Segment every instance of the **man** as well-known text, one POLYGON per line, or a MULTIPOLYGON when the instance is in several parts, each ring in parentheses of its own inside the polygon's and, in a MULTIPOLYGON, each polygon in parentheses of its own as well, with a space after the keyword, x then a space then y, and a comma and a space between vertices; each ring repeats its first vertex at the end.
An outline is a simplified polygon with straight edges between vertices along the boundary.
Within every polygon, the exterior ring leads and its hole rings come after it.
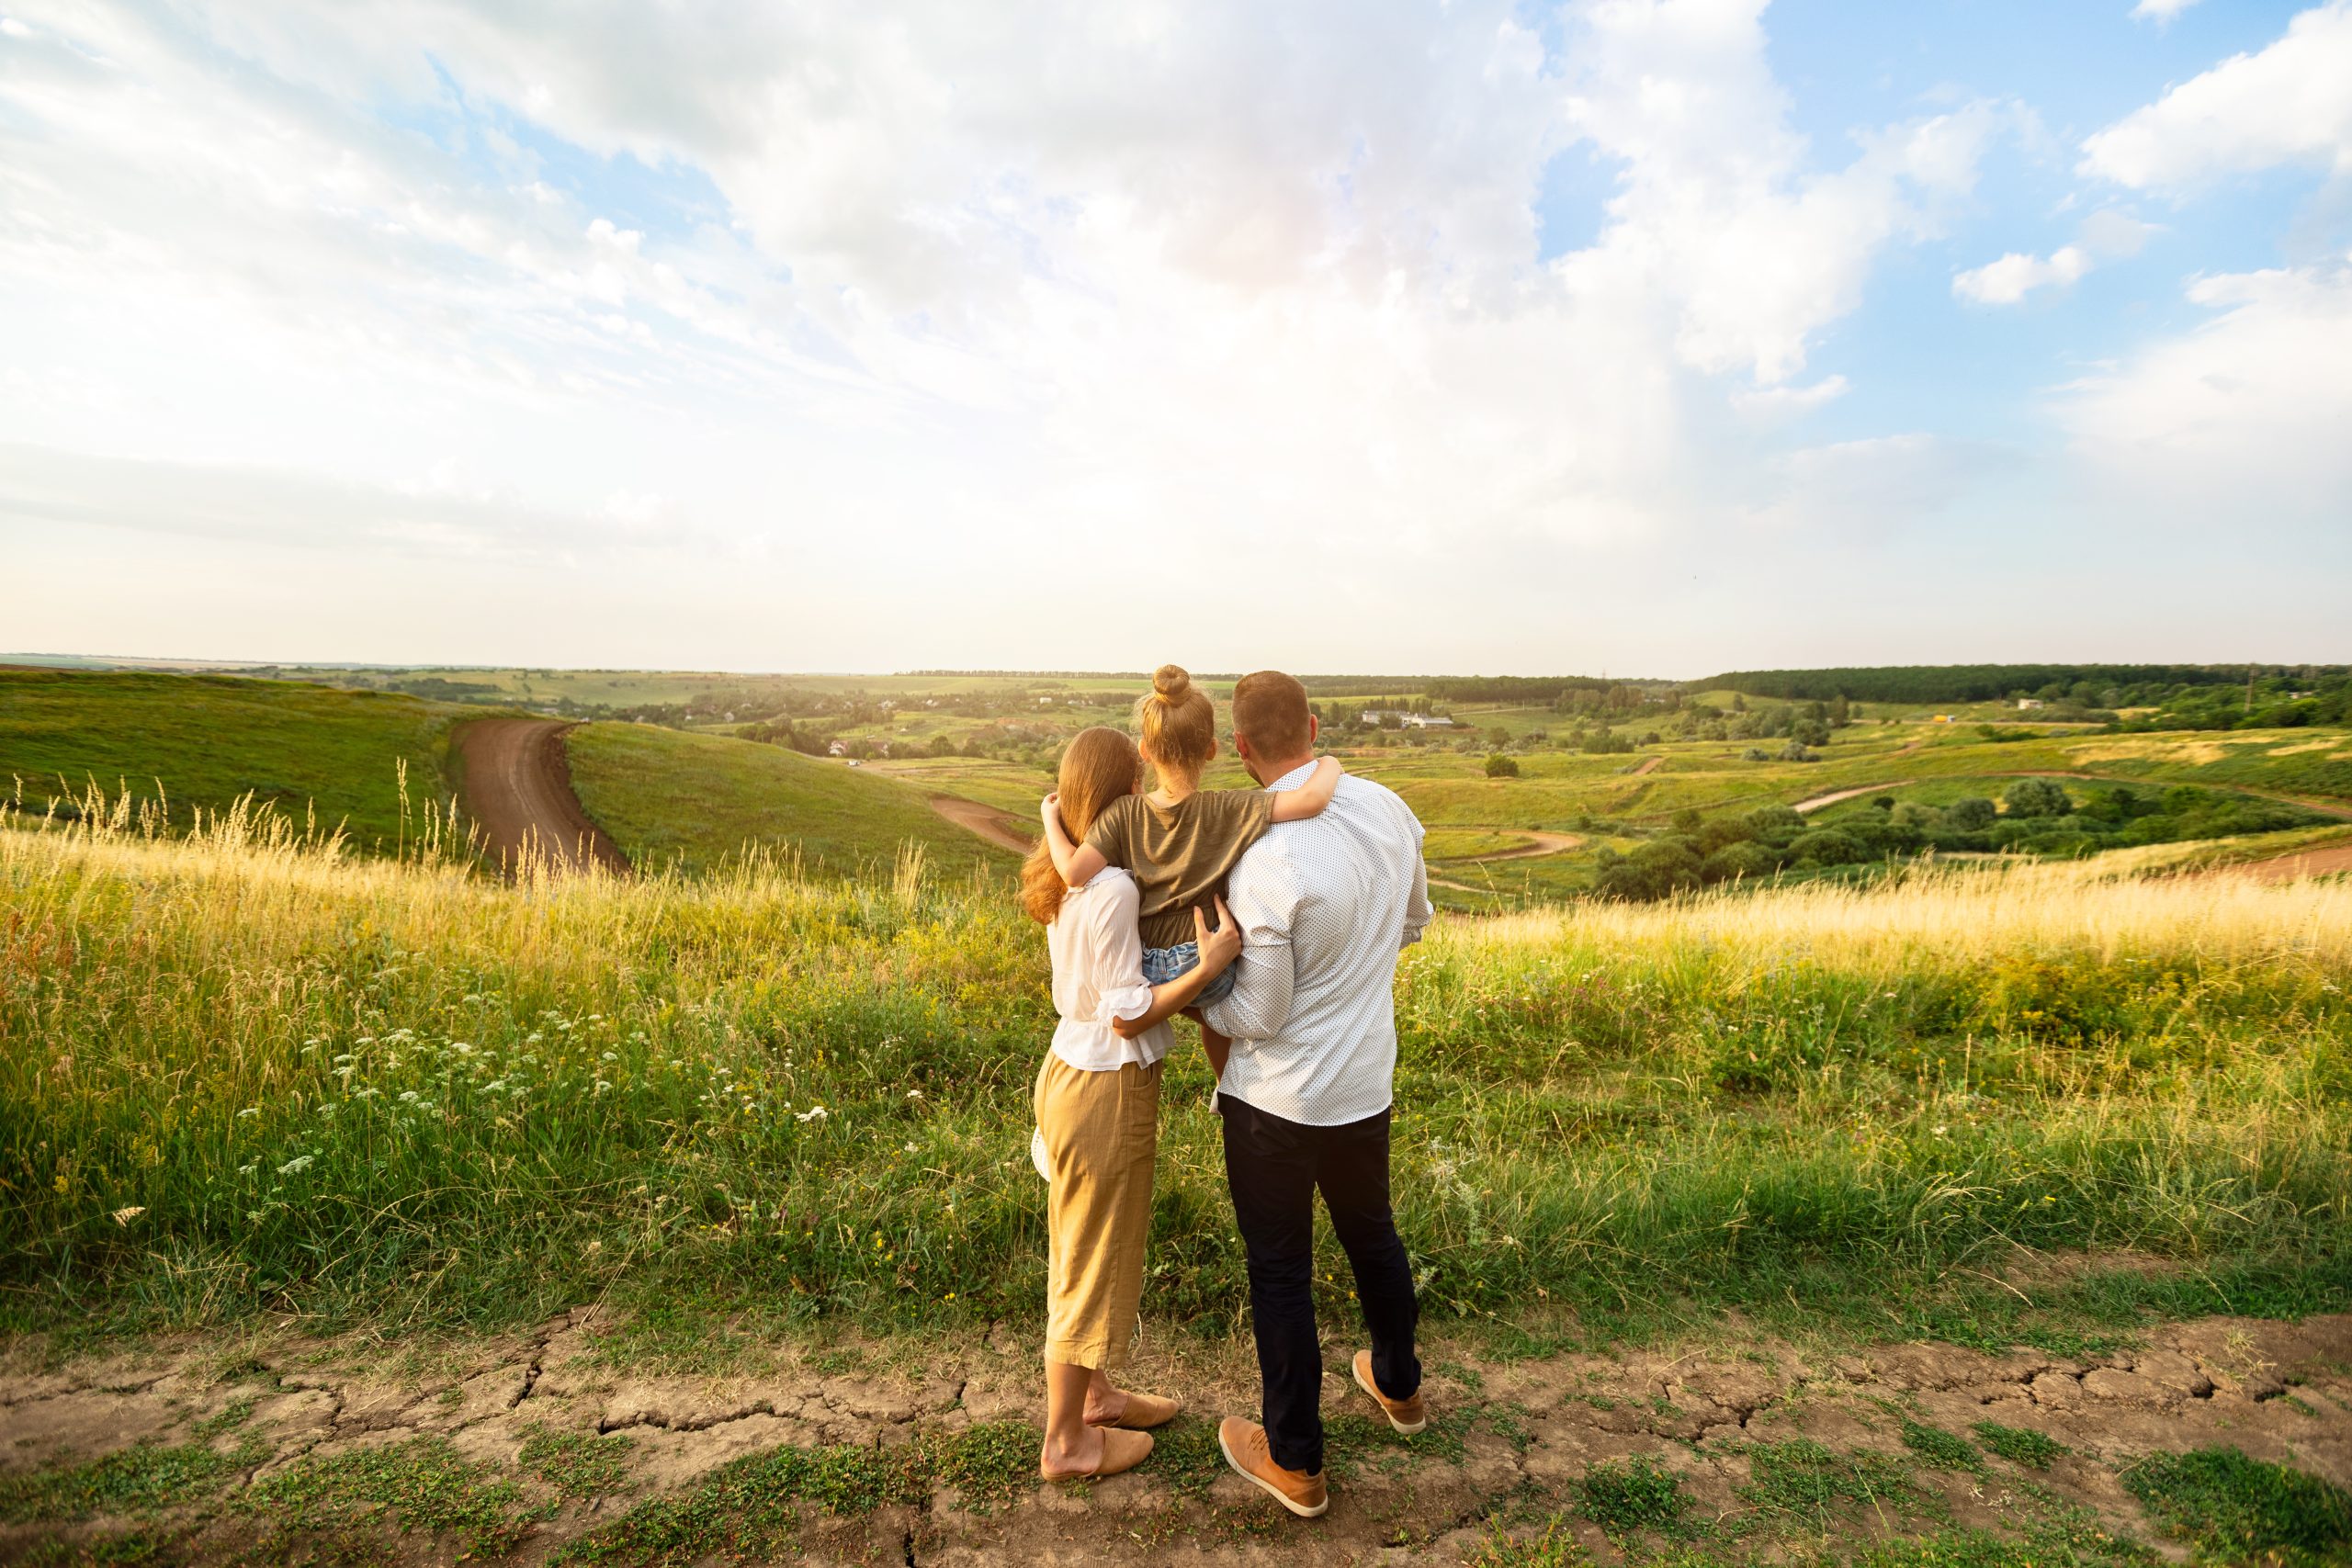
MULTIPOLYGON (((1396 1045, 1392 987, 1398 950, 1419 939, 1430 916, 1418 818, 1391 790, 1350 774, 1321 815, 1271 828, 1239 860, 1228 880, 1228 904, 1245 939, 1232 994, 1204 1009, 1209 1024, 1234 1043, 1217 1095, 1228 1179, 1246 1250, 1262 1386, 1262 1426, 1232 1416, 1220 1425, 1220 1445, 1233 1468, 1303 1517, 1328 1509, 1319 1402, 1322 1365, 1312 1296, 1313 1194, 1319 1190, 1352 1269, 1371 1347, 1354 1357, 1353 1378, 1401 1434, 1415 1435, 1428 1423, 1414 1345, 1417 1311, 1411 1270, 1389 1203, 1389 1131, 1396 1045)), ((1295 789, 1311 770, 1317 728, 1302 684, 1289 675, 1261 671, 1238 682, 1231 708, 1237 750, 1252 777, 1271 791, 1295 789)))

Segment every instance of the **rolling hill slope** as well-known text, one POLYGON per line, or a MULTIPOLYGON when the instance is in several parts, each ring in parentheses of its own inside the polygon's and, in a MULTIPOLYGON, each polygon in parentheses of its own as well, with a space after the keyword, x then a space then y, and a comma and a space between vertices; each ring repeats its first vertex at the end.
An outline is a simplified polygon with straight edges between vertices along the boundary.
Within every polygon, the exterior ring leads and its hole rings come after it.
POLYGON ((887 874, 902 843, 920 844, 935 868, 960 871, 977 863, 1007 871, 1018 858, 947 821, 930 807, 926 791, 869 771, 809 758, 777 746, 645 726, 599 722, 571 731, 569 748, 572 784, 588 814, 609 833, 636 868, 650 873, 673 864, 690 873, 710 870, 749 845, 800 853, 810 873, 840 876, 877 866, 887 874))
POLYGON ((191 807, 220 809, 246 793, 300 820, 312 807, 322 829, 345 823, 355 848, 370 852, 394 844, 400 832, 399 765, 406 761, 411 799, 420 810, 446 805, 449 793, 447 765, 451 722, 481 712, 404 695, 346 691, 303 683, 225 676, 0 669, 0 782, 24 810, 38 815, 51 799, 82 797, 94 782, 110 795, 125 790, 145 802, 163 793, 176 826, 188 824, 191 807))

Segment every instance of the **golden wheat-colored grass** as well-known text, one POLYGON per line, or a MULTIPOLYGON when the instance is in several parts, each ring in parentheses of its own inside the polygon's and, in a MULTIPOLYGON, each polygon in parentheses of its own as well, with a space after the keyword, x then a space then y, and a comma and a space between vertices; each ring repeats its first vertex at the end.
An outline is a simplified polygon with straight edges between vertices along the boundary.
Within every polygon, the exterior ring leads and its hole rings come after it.
POLYGON ((1438 940, 1470 952, 1555 942, 1572 937, 1580 943, 1634 951, 1700 945, 1758 956, 1798 952, 1826 964, 1887 973, 1930 961, 1939 967, 1973 963, 2018 950, 2065 949, 2111 960, 2140 952, 2195 954, 2235 962, 2274 954, 2352 964, 2352 883, 2342 879, 2266 885, 2230 875, 2132 875, 2178 858, 2179 846, 2164 845, 2102 857, 2098 862, 2023 865, 2001 871, 1950 869, 1905 876, 1876 886, 1817 886, 1743 895, 1724 890, 1658 905, 1590 904, 1452 923, 1438 940))

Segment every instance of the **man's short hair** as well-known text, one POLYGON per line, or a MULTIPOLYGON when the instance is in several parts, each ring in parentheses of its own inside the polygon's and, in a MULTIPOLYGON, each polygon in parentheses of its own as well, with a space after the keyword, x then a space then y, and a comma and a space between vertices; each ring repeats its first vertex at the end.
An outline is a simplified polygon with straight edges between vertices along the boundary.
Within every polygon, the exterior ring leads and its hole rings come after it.
POLYGON ((1304 754, 1312 744, 1311 715, 1306 688, 1295 678, 1276 671, 1262 671, 1245 675, 1235 686, 1231 705, 1233 728, 1237 736, 1246 739, 1256 755, 1276 761, 1291 760, 1304 754))

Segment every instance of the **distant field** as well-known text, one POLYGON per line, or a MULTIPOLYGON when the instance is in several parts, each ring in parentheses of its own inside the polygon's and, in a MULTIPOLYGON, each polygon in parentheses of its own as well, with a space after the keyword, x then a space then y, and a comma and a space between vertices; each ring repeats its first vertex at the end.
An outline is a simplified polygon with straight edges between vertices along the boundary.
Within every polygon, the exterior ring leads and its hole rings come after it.
POLYGON ((397 770, 406 761, 411 799, 420 811, 447 805, 449 726, 481 711, 395 694, 341 692, 306 684, 228 677, 123 672, 0 671, 0 779, 34 815, 51 798, 84 795, 94 782, 110 796, 126 790, 139 801, 167 800, 174 826, 186 828, 194 806, 218 811, 247 793, 300 822, 312 807, 322 829, 344 824, 355 847, 370 852, 397 842, 401 830, 397 770))
POLYGON ((642 871, 674 865, 689 873, 710 872, 750 847, 800 855, 809 874, 843 877, 877 870, 886 878, 902 845, 918 844, 943 875, 981 865, 1008 869, 1015 858, 944 820, 926 804, 926 791, 865 769, 803 756, 775 746, 633 725, 595 722, 572 730, 569 741, 573 785, 585 809, 642 871))

